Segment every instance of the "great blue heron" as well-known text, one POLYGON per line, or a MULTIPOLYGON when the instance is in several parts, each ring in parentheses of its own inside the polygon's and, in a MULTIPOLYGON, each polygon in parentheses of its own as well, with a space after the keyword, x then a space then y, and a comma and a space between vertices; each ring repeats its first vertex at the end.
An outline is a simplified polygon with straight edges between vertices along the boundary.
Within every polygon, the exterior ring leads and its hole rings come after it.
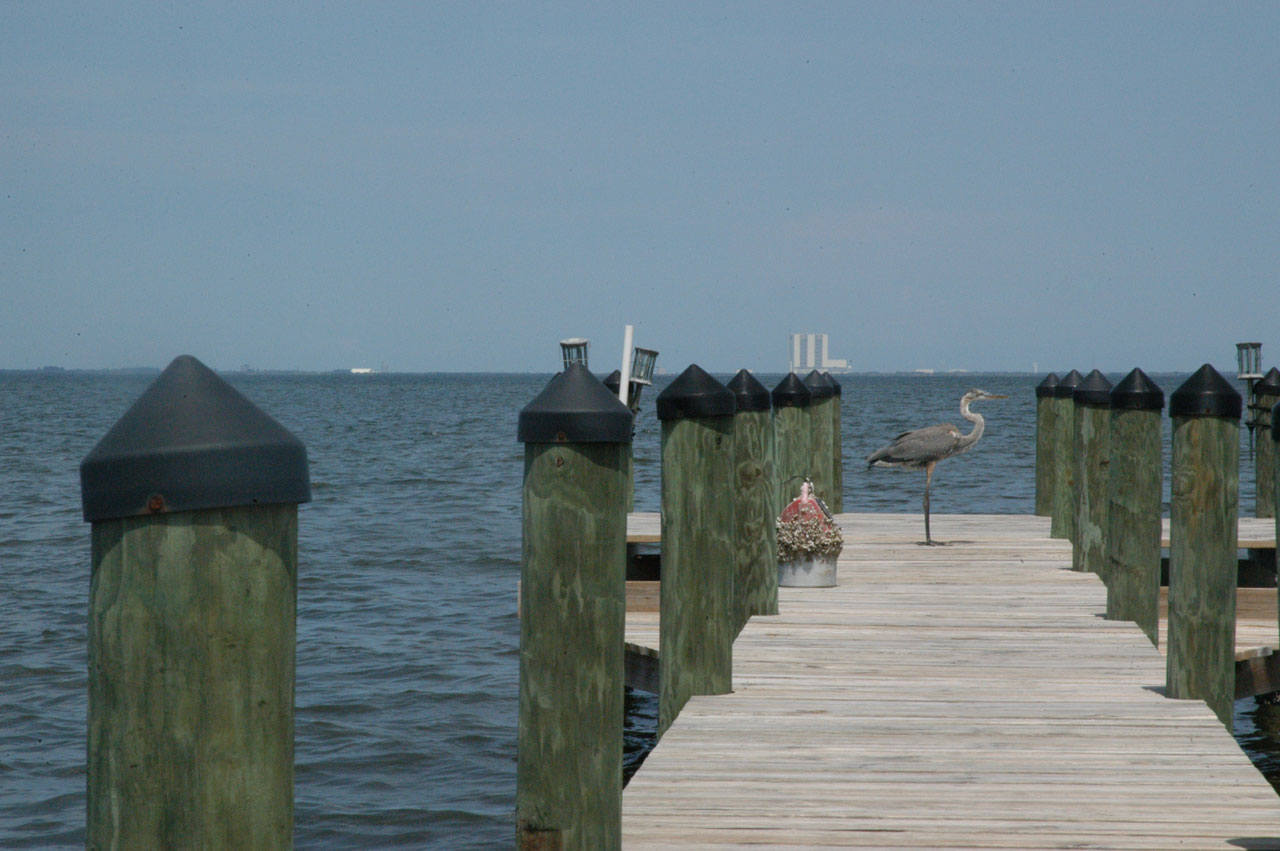
POLYGON ((956 426, 948 423, 940 424, 902 433, 890 444, 866 456, 868 467, 899 467, 925 471, 926 477, 923 503, 926 537, 925 545, 936 545, 931 537, 929 522, 930 498, 929 491, 934 468, 939 461, 965 452, 978 442, 984 431, 985 422, 981 415, 970 411, 970 405, 975 401, 1009 398, 1004 395, 990 393, 980 389, 970 389, 960 400, 960 416, 974 424, 969 434, 962 434, 956 426))

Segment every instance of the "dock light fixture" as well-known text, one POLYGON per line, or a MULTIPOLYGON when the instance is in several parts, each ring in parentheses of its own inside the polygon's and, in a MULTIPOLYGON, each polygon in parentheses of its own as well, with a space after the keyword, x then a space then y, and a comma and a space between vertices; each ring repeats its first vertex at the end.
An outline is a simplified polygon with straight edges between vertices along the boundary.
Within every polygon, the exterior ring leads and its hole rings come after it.
POLYGON ((635 384, 652 385, 652 378, 656 365, 657 351, 635 346, 630 373, 630 381, 635 384))
POLYGON ((564 369, 567 371, 570 365, 575 363, 580 364, 584 367, 588 367, 588 358, 589 340, 585 338, 568 338, 560 342, 562 353, 564 369))
POLYGON ((639 409, 640 397, 644 386, 651 386, 658 351, 634 346, 630 364, 626 403, 635 414, 639 409))
POLYGON ((1242 342, 1236 344, 1237 348, 1238 373, 1237 378, 1241 380, 1257 380, 1263 377, 1261 365, 1261 342, 1242 342))
MULTIPOLYGON (((1246 384, 1247 389, 1244 398, 1253 401, 1255 385, 1264 377, 1261 362, 1261 342, 1237 342, 1238 379, 1246 384)), ((1246 413, 1245 424, 1247 428, 1250 457, 1254 455, 1254 431, 1261 421, 1258 411, 1251 405, 1246 413)))

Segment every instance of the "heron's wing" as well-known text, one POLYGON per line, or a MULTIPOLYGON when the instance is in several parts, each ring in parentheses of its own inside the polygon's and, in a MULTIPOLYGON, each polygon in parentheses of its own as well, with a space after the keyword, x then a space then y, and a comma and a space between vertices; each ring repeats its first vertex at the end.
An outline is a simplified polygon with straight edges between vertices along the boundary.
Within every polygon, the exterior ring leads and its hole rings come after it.
POLYGON ((962 432, 952 424, 940 424, 902 433, 888 445, 867 456, 866 460, 870 466, 898 466, 921 467, 945 458, 954 453, 962 432))

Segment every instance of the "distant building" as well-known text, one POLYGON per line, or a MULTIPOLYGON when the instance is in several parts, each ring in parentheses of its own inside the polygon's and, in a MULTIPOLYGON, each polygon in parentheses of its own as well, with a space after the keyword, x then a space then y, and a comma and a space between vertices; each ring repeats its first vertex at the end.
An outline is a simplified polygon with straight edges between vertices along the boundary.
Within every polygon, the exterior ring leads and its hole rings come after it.
POLYGON ((846 359, 834 359, 829 357, 828 334, 790 334, 790 349, 789 372, 807 372, 814 369, 836 372, 848 371, 848 363, 846 359))

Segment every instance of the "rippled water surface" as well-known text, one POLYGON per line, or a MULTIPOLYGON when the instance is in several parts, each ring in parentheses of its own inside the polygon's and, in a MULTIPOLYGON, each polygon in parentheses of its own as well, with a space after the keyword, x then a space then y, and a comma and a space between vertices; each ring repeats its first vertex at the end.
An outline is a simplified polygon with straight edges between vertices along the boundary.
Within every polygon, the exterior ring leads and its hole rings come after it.
MULTIPOLYGON (((513 832, 518 636, 515 589, 519 573, 522 448, 515 440, 517 412, 543 388, 550 375, 228 375, 230 382, 305 441, 311 464, 313 501, 300 510, 296 744, 296 846, 303 848, 509 848, 513 832)), ((80 516, 78 463, 148 385, 154 376, 0 372, 0 820, 0 848, 83 848, 89 527, 80 516)), ((940 513, 1031 513, 1034 495, 1034 376, 842 376, 846 511, 919 512, 923 475, 891 470, 866 471, 860 459, 904 429, 958 419, 957 399, 970 385, 1010 394, 1010 400, 984 404, 988 432, 972 454, 942 463, 933 483, 933 511, 940 513)), ((658 430, 652 400, 666 379, 645 394, 636 434, 636 509, 656 512, 659 498, 658 430)), ((1236 719, 1260 760, 1267 760, 1277 724, 1243 700, 1236 719)), ((638 693, 628 698, 630 740, 639 747, 653 722, 653 701, 638 693)), ((1252 474, 1242 464, 1242 505, 1252 510, 1252 474)), ((1157 377, 1167 393, 1182 380, 1176 377, 1157 377)), ((759 376, 771 388, 782 376, 759 376)))

